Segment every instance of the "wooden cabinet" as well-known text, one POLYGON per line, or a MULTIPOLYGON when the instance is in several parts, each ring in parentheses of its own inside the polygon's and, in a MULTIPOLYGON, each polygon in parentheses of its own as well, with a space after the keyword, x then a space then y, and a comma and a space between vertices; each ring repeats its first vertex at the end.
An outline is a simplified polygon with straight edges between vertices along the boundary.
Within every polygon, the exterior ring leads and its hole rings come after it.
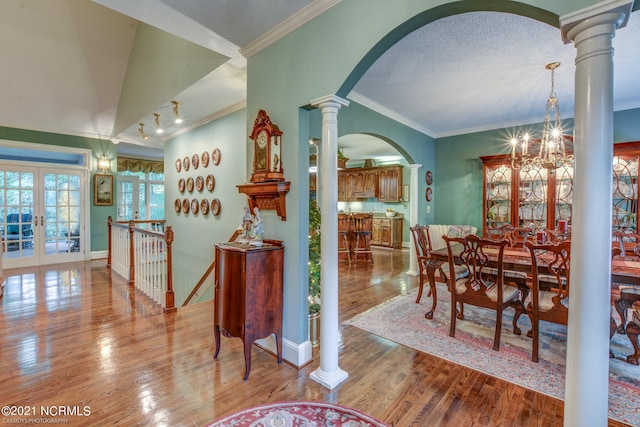
POLYGON ((371 245, 393 248, 398 249, 402 247, 402 235, 403 217, 399 215, 392 217, 374 217, 373 220, 371 245))
POLYGON ((402 201, 402 171, 403 167, 399 165, 389 166, 370 168, 351 168, 338 171, 338 201, 351 201, 368 198, 378 198, 379 201, 388 202, 398 202, 402 201))
POLYGON ((402 202, 402 189, 403 167, 398 165, 394 166, 382 167, 378 168, 378 201, 385 202, 402 202))
MULTIPOLYGON (((488 228, 494 228, 506 224, 511 224, 519 227, 556 229, 558 220, 568 220, 571 225, 573 194, 573 166, 564 166, 551 170, 534 168, 522 170, 512 170, 508 155, 481 157, 483 164, 483 198, 484 236, 488 228)), ((638 159, 640 155, 640 142, 614 144, 613 175, 613 216, 612 221, 613 229, 637 229, 638 188, 638 159)))
POLYGON ((244 344, 245 370, 244 380, 248 379, 251 366, 251 348, 255 340, 267 337, 274 333, 276 338, 278 363, 282 362, 282 321, 283 263, 284 247, 265 243, 261 248, 239 243, 220 243, 215 245, 215 257, 217 265, 215 271, 214 320, 214 332, 216 347, 214 358, 217 358, 220 350, 221 334, 227 337, 240 337, 244 344))

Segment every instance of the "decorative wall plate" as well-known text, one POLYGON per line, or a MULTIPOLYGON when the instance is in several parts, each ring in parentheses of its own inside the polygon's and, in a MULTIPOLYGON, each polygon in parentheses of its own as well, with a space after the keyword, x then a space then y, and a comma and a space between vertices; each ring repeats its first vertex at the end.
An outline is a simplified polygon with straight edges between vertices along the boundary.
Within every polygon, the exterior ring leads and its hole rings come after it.
POLYGON ((190 161, 188 156, 185 156, 183 159, 182 164, 183 168, 185 171, 185 172, 189 170, 190 166, 190 161))
POLYGON ((211 174, 209 174, 206 178, 206 188, 211 192, 214 190, 215 186, 215 179, 213 175, 211 174))
POLYGON ((196 179, 195 183, 197 191, 201 192, 203 190, 204 186, 204 179, 200 174, 196 179))
POLYGON ((212 151, 212 155, 211 160, 213 165, 216 166, 220 163, 221 157, 221 153, 219 149, 217 148, 216 148, 212 151))
POLYGON ((189 177, 186 183, 188 192, 193 192, 194 186, 194 181, 193 177, 189 177))
POLYGON ((431 171, 427 171, 426 174, 426 183, 427 185, 431 185, 433 182, 433 175, 431 171))
POLYGON ((198 169, 199 165, 199 158, 198 154, 194 154, 191 159, 192 165, 194 169, 198 169))
POLYGON ((203 167, 204 168, 208 167, 210 158, 208 151, 204 151, 201 155, 201 163, 203 167))
POLYGON ((426 190, 425 195, 426 201, 431 201, 432 199, 432 191, 431 187, 428 187, 426 190))
POLYGON ((198 199, 194 198, 191 202, 191 211, 193 214, 197 214, 199 209, 199 203, 198 199))
POLYGON ((180 213, 181 209, 181 200, 178 198, 176 198, 174 204, 174 208, 176 212, 176 213, 180 213))
POLYGON ((182 210, 185 214, 189 212, 189 200, 186 198, 184 198, 182 202, 182 210))
POLYGON ((200 203, 200 209, 202 214, 206 216, 209 212, 209 203, 207 199, 202 199, 200 203))
POLYGON ((180 193, 183 193, 185 190, 185 180, 184 178, 180 178, 178 182, 178 188, 180 193))
POLYGON ((182 164, 180 159, 177 159, 175 162, 175 166, 176 170, 178 173, 180 172, 182 168, 182 164))
POLYGON ((219 199, 215 198, 211 201, 211 213, 216 216, 218 216, 220 212, 221 206, 219 199))

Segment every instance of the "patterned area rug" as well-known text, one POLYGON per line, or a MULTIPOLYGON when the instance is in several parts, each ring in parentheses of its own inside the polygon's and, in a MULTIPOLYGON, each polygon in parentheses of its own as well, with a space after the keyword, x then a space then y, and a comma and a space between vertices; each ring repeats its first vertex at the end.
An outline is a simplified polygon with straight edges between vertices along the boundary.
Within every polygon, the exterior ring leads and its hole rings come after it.
MULTIPOLYGON (((431 298, 424 293, 420 304, 415 303, 417 289, 407 295, 400 295, 349 320, 344 324, 354 326, 392 341, 557 398, 564 399, 565 364, 566 354, 566 327, 541 321, 539 364, 531 361, 531 339, 525 336, 530 327, 528 316, 522 316, 518 322, 523 334, 519 336, 512 334, 513 309, 508 309, 504 312, 500 352, 492 351, 495 317, 495 311, 465 305, 465 320, 457 320, 455 338, 449 337, 450 297, 445 285, 438 282, 438 306, 432 320, 425 319, 424 315, 431 305, 431 298)), ((611 350, 616 358, 610 360, 609 403, 609 417, 640 427, 640 367, 625 363, 626 356, 634 352, 626 335, 616 334, 611 343, 611 350)))
POLYGON ((300 426, 335 427, 366 427, 370 426, 379 427, 388 427, 388 425, 353 409, 325 402, 281 402, 250 408, 226 417, 207 425, 207 427, 243 427, 247 426, 258 427, 296 427, 300 426))

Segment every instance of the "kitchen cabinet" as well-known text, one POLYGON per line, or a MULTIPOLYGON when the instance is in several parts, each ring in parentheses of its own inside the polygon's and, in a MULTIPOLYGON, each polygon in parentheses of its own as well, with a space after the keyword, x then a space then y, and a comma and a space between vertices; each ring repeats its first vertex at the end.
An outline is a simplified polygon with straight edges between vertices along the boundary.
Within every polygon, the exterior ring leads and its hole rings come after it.
POLYGON ((393 217, 378 217, 374 216, 373 220, 371 245, 399 249, 402 247, 402 233, 403 219, 402 215, 395 214, 397 215, 393 217))
POLYGON ((402 202, 402 189, 403 167, 399 165, 393 165, 395 166, 378 167, 378 201, 385 202, 402 202))
MULTIPOLYGON (((558 220, 567 220, 571 225, 573 194, 573 166, 564 166, 554 169, 534 168, 522 170, 511 169, 510 157, 506 155, 480 157, 483 162, 483 201, 484 233, 486 237, 488 228, 496 228, 506 224, 511 224, 518 227, 556 229, 558 220)), ((614 144, 614 151, 612 183, 613 212, 612 223, 613 230, 624 229, 637 230, 638 192, 638 161, 640 154, 640 142, 614 144)))
POLYGON ((255 340, 274 334, 276 338, 278 363, 282 362, 282 328, 283 262, 284 246, 269 244, 265 242, 261 248, 240 243, 220 243, 215 245, 215 257, 217 265, 215 270, 214 309, 214 335, 216 347, 214 358, 218 358, 221 342, 221 334, 227 337, 240 337, 244 344, 245 371, 244 380, 248 379, 251 367, 251 348, 255 340))

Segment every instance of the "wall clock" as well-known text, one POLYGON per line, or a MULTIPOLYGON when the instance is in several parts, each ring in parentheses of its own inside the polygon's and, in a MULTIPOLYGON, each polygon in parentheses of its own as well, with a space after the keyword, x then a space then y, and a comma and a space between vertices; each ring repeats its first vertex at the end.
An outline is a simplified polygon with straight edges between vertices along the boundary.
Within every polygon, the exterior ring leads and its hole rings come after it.
POLYGON ((249 137, 253 142, 254 153, 253 156, 253 172, 251 176, 250 182, 284 181, 283 171, 281 159, 281 138, 282 134, 277 125, 273 124, 267 114, 264 110, 259 110, 258 114, 255 120, 253 129, 249 137))

